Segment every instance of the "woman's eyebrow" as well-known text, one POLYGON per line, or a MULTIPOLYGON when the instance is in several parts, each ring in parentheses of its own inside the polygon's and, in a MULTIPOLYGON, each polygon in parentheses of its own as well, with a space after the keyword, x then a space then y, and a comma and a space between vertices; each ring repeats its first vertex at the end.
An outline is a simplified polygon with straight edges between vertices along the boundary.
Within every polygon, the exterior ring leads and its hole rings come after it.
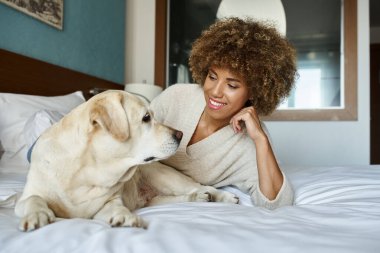
POLYGON ((217 74, 213 69, 209 68, 209 72, 211 72, 213 74, 217 75, 217 74))
MULTIPOLYGON (((242 83, 240 82, 242 81, 236 78, 230 77, 225 78, 228 80, 226 81, 230 81, 242 83)), ((211 68, 209 68, 209 72, 210 72, 215 75, 218 75, 216 71, 211 68)))
POLYGON ((238 79, 234 78, 227 78, 228 81, 238 82, 240 83, 242 82, 238 79))

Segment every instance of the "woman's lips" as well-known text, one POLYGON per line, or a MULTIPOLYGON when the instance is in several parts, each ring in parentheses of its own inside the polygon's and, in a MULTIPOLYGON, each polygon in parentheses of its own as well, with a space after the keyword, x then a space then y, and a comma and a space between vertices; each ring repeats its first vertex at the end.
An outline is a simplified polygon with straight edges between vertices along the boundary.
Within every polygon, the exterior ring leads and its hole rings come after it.
POLYGON ((214 100, 210 98, 209 99, 209 100, 208 104, 209 108, 216 110, 218 110, 222 108, 222 107, 226 105, 226 103, 224 103, 214 100))

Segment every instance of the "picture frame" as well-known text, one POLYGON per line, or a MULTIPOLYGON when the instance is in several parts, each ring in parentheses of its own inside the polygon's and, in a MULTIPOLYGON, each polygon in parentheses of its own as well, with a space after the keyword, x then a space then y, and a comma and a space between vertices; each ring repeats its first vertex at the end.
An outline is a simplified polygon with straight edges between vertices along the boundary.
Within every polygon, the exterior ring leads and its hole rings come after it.
POLYGON ((2 3, 21 12, 39 20, 43 22, 60 30, 63 30, 63 12, 64 0, 0 0, 0 3, 2 3))

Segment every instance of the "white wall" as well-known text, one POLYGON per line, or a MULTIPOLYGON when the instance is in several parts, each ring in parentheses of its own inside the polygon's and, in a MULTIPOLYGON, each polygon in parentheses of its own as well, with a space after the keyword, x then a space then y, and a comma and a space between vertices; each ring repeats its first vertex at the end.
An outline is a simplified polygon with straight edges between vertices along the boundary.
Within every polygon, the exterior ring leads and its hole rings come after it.
MULTIPOLYGON (((358 81, 358 121, 324 122, 267 122, 268 127, 273 141, 275 150, 278 158, 283 164, 302 165, 363 165, 371 163, 370 162, 369 90, 370 85, 369 78, 369 0, 358 0, 358 81)), ((134 81, 139 81, 146 76, 149 82, 148 76, 154 77, 154 69, 146 66, 154 65, 154 51, 148 53, 146 48, 154 48, 154 25, 153 29, 145 28, 141 31, 139 37, 142 43, 151 44, 146 46, 136 45, 136 51, 132 53, 127 51, 127 65, 132 64, 135 69, 134 81)), ((127 0, 127 6, 131 3, 136 4, 141 1, 141 8, 135 8, 133 21, 127 20, 127 31, 132 22, 144 22, 140 19, 147 18, 154 10, 154 0, 127 0), (151 4, 150 8, 143 4, 151 4)), ((127 38, 127 45, 136 43, 137 38, 127 38)), ((126 80, 131 80, 129 76, 126 80)))
POLYGON ((154 84, 154 57, 155 43, 154 45, 155 37, 155 0, 126 0, 126 44, 125 67, 126 65, 125 74, 125 83, 147 83, 154 84))

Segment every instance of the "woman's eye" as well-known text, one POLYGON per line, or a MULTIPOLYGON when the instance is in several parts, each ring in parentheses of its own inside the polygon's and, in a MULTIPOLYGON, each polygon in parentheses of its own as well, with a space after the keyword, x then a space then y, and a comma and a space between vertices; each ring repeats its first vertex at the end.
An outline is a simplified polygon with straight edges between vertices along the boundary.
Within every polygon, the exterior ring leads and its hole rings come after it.
POLYGON ((147 123, 148 122, 151 120, 151 117, 149 113, 147 113, 143 116, 142 121, 147 123))
POLYGON ((236 89, 237 87, 237 86, 230 84, 227 85, 232 89, 236 89))
POLYGON ((216 80, 216 76, 209 74, 209 78, 212 80, 216 80))

